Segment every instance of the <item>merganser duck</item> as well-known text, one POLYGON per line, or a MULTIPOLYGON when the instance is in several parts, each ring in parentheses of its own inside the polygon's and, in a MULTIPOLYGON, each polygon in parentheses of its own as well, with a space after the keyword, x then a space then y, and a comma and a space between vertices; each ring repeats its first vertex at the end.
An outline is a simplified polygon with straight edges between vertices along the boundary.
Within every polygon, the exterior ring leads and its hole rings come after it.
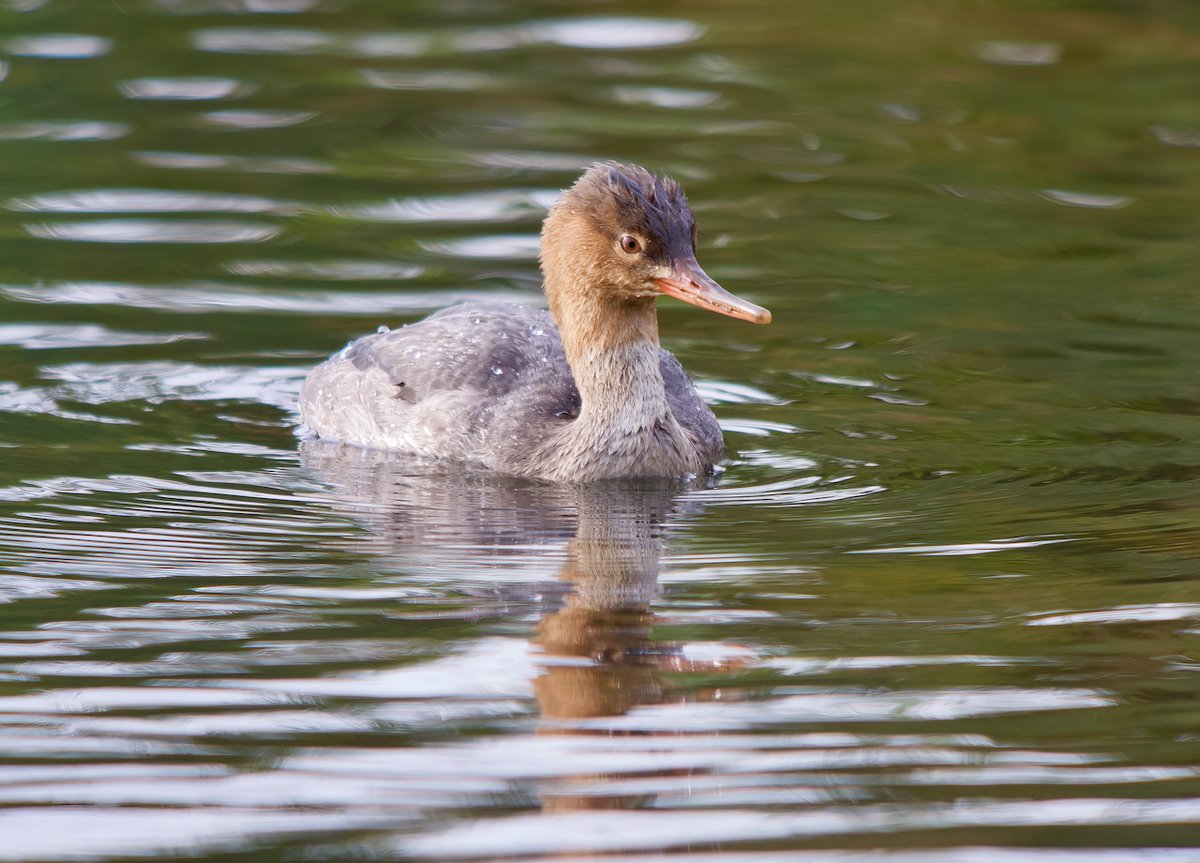
POLYGON ((300 392, 300 419, 318 437, 358 446, 393 450, 428 458, 474 464, 506 474, 556 481, 579 482, 631 477, 681 477, 708 474, 724 455, 724 441, 717 421, 677 359, 659 346, 655 300, 662 293, 721 314, 760 324, 771 322, 770 311, 726 292, 695 261, 695 218, 678 183, 637 166, 607 162, 592 165, 550 210, 542 228, 540 260, 549 312, 516 303, 470 302, 449 307, 411 325, 358 338, 309 373, 300 392))

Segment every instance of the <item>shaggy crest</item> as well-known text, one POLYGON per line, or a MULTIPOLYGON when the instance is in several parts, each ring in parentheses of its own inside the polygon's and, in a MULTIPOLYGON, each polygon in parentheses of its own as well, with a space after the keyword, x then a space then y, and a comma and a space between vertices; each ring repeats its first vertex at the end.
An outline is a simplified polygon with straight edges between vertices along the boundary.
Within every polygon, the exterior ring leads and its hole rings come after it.
POLYGON ((654 258, 694 252, 695 236, 695 219, 682 188, 670 177, 660 177, 640 167, 613 162, 602 162, 591 165, 570 190, 569 195, 582 197, 591 207, 601 228, 614 228, 638 233, 648 240, 647 253, 654 258))

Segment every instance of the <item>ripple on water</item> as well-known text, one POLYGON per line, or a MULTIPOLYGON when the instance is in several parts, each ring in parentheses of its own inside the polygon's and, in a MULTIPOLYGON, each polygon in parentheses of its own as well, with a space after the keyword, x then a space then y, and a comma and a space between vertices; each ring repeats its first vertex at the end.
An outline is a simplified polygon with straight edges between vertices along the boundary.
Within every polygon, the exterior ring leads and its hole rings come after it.
POLYGON ((501 80, 496 76, 464 70, 413 70, 363 69, 360 74, 367 85, 378 89, 395 90, 473 92, 501 89, 501 80))
POLYGON ((277 237, 281 232, 281 228, 258 223, 223 221, 168 221, 127 219, 78 222, 63 222, 28 224, 24 226, 27 233, 36 238, 77 242, 130 244, 147 243, 182 244, 214 244, 263 242, 277 237))
POLYGON ((1105 195, 1070 191, 1055 189, 1043 189, 1040 194, 1048 200, 1067 206, 1098 209, 1117 209, 1125 207, 1132 203, 1132 198, 1120 195, 1105 195))
POLYGON ((256 87, 237 79, 214 77, 145 77, 118 82, 117 89, 127 98, 136 100, 173 101, 191 101, 229 99, 250 94, 256 87))
POLYGON ((696 41, 704 34, 705 28, 691 21, 632 17, 593 17, 535 21, 518 25, 454 29, 441 32, 436 40, 420 32, 400 31, 370 34, 341 33, 293 28, 246 27, 202 29, 192 34, 193 45, 201 51, 247 54, 331 54, 366 58, 389 57, 415 58, 430 53, 433 48, 454 53, 494 52, 545 43, 586 50, 647 49, 674 46, 696 41))
POLYGON ((115 283, 74 282, 43 286, 0 285, 0 296, 21 302, 74 305, 121 305, 175 312, 206 312, 220 309, 319 315, 367 315, 412 314, 434 310, 458 301, 491 299, 519 302, 535 301, 536 295, 526 292, 495 290, 452 290, 395 292, 292 290, 255 288, 220 284, 145 286, 115 283))
POLYGON ((540 218, 559 195, 558 191, 509 189, 499 191, 466 195, 397 199, 375 204, 346 205, 329 208, 332 215, 351 220, 406 223, 435 222, 499 222, 540 218))
POLYGON ((43 140, 69 142, 74 141, 101 141, 122 138, 130 133, 131 128, 127 123, 81 120, 47 120, 0 123, 0 141, 11 140, 43 140))
POLYGON ((464 698, 501 699, 528 698, 533 695, 532 679, 537 675, 538 665, 526 639, 484 638, 451 655, 416 664, 314 679, 256 679, 252 681, 228 680, 218 684, 240 690, 247 687, 254 692, 275 693, 293 700, 309 697, 333 698, 406 699, 445 699, 464 698))
POLYGON ((332 36, 321 31, 287 28, 248 27, 244 28, 213 28, 196 31, 191 37, 192 43, 198 50, 225 53, 270 54, 298 54, 315 53, 325 49, 334 41, 332 36))
POLYGON ((16 345, 30 350, 45 349, 72 349, 83 348, 167 344, 183 340, 208 339, 210 335, 202 333, 140 333, 115 331, 99 325, 87 324, 0 324, 0 345, 16 345))
POLYGON ((671 46, 685 44, 699 39, 705 31, 704 27, 691 21, 637 17, 591 17, 585 18, 540 21, 512 30, 522 42, 550 42, 568 47, 588 49, 639 49, 671 46))
POLYGON ((131 157, 138 162, 151 167, 178 170, 198 170, 202 171, 221 170, 249 173, 282 174, 315 174, 330 173, 335 170, 332 164, 314 159, 287 157, 253 157, 232 155, 158 151, 131 152, 131 157))
MULTIPOLYGON (((355 826, 372 830, 372 848, 428 858, 692 848, 704 843, 761 843, 764 836, 809 838, 1023 824, 1187 823, 1198 814, 1194 800, 1167 801, 1167 811, 1113 794, 1099 801, 1066 789, 1190 780, 1190 767, 1139 769, 1101 754, 1019 749, 980 734, 930 733, 931 724, 1111 707, 1117 701, 1102 689, 1077 687, 966 686, 828 687, 810 679, 826 671, 961 664, 1006 667, 1006 656, 866 656, 841 667, 796 664, 800 660, 709 648, 709 654, 758 666, 776 682, 748 700, 668 688, 670 680, 632 684, 653 697, 620 715, 534 713, 534 699, 554 674, 584 672, 583 689, 611 675, 647 667, 538 651, 525 637, 486 631, 448 643, 421 629, 445 610, 511 621, 489 573, 464 600, 462 577, 446 588, 426 583, 409 567, 390 575, 375 564, 358 573, 344 562, 324 570, 310 555, 328 553, 332 537, 352 538, 362 528, 330 520, 330 492, 289 471, 195 471, 172 476, 82 479, 47 500, 40 513, 100 516, 95 524, 4 520, 0 542, 50 570, 69 555, 74 571, 127 586, 132 577, 169 582, 148 599, 120 593, 109 606, 90 599, 86 615, 0 636, 0 671, 17 677, 0 702, 5 737, 37 773, 6 771, 0 782, 0 802, 71 821, 72 812, 100 813, 123 832, 56 837, 53 854, 148 853, 179 847, 255 849, 256 836, 278 843, 279 834, 242 815, 305 808, 305 828, 327 835, 355 826), (971 797, 983 785, 1039 786, 1039 806, 971 797), (912 799, 896 805, 897 788, 940 788, 961 785, 953 801, 912 799), (498 800, 543 809, 537 816, 503 814, 479 821, 478 807, 498 800), (264 756, 252 771, 225 762, 225 753, 247 740, 264 756), (204 834, 180 833, 171 816, 206 812, 204 834), (640 800, 635 811, 573 811, 577 804, 640 800), (156 813, 132 832, 123 817, 156 813), (446 735, 448 726, 481 733, 446 735)), ((392 525, 386 492, 373 499, 360 491, 343 495, 369 524, 392 525)), ((718 607, 711 613, 674 615, 685 625, 732 625, 738 610, 718 607)), ((7 835, 27 857, 40 839, 26 840, 24 819, 7 835)), ((85 363, 59 378, 122 379, 126 372, 92 374, 85 363)), ((193 383, 186 374, 172 388, 186 394, 193 383)), ((443 567, 450 549, 441 548, 432 566, 443 567)), ((704 663, 704 644, 690 658, 704 663)))
POLYGON ((294 111, 279 109, 229 109, 226 110, 206 112, 200 115, 198 119, 202 124, 222 129, 239 130, 257 130, 293 127, 307 122, 318 116, 317 112, 307 111, 294 111))
POLYGON ((428 52, 434 41, 426 34, 397 32, 386 32, 361 35, 348 40, 343 49, 346 53, 365 58, 410 58, 422 56, 428 52))
POLYGON ((112 188, 50 193, 10 199, 3 205, 8 209, 21 212, 58 213, 179 213, 184 212, 293 214, 305 209, 302 205, 249 195, 152 189, 112 188))
POLYGON ((248 28, 216 28, 199 31, 193 37, 194 44, 201 50, 223 53, 252 54, 330 54, 363 58, 414 58, 427 54, 435 41, 428 35, 415 32, 389 32, 354 34, 310 30, 252 27, 248 28))
MULTIPOLYGON (((244 477, 231 472, 180 472, 177 479, 122 475, 31 479, 0 490, 0 501, 39 501, 37 511, 12 514, 0 521, 0 547, 20 561, 9 570, 16 576, 0 585, 4 600, 20 599, 34 589, 54 595, 104 587, 110 580, 200 577, 228 584, 269 571, 305 571, 316 577, 325 571, 319 566, 302 566, 308 544, 344 540, 359 533, 353 524, 325 519, 329 505, 312 493, 318 490, 293 471, 284 470, 278 480, 265 470, 244 477), (63 578, 62 559, 71 558, 71 579, 63 578), (25 585, 19 576, 32 576, 35 582, 25 585)), ((301 614, 306 606, 324 607, 319 603, 280 594, 250 592, 208 595, 202 591, 127 611, 94 609, 85 621, 60 621, 53 636, 45 633, 35 639, 86 645, 156 644, 199 639, 246 638, 267 633, 324 627, 320 621, 301 614)), ((295 458, 292 453, 278 453, 272 459, 286 464, 295 458)), ((261 452, 238 452, 231 454, 262 459, 261 452)), ((19 638, 17 633, 5 632, 0 640, 19 638)))
POLYGON ((423 241, 419 244, 422 249, 442 256, 456 258, 507 259, 536 259, 540 250, 540 239, 539 235, 513 234, 493 234, 491 235, 444 241, 423 241))
MULTIPOLYGON (((1161 802, 1132 799, 1083 799, 1048 799, 1031 808, 1026 802, 1010 803, 987 800, 962 800, 950 805, 931 804, 908 812, 886 805, 871 807, 822 807, 819 811, 777 812, 730 808, 713 811, 617 811, 557 812, 509 816, 453 825, 417 837, 397 837, 394 852, 407 856, 455 859, 492 859, 497 847, 512 855, 566 854, 595 851, 630 852, 648 849, 689 849, 708 846, 721 847, 735 842, 756 843, 774 839, 913 832, 915 838, 924 832, 935 829, 1085 825, 1099 827, 1115 824, 1186 824, 1200 815, 1200 799, 1187 799, 1161 802)), ((841 855, 816 857, 818 860, 841 860, 841 855)), ((800 853, 785 859, 811 859, 800 853)), ((1149 853, 1132 859, 1157 859, 1149 853)), ((954 855, 940 859, 963 860, 954 855)), ((891 851, 883 859, 896 859, 891 851)), ((931 859, 923 853, 914 859, 931 859)), ((982 860, 991 860, 990 851, 982 860)))
POLYGON ((1158 141, 1166 146, 1185 148, 1200 148, 1200 131, 1191 130, 1187 131, 1162 125, 1154 125, 1151 130, 1158 141))
POLYGON ((1044 66, 1057 64, 1061 60, 1062 47, 1059 43, 1047 42, 1040 43, 1007 41, 992 41, 980 45, 976 52, 978 57, 990 63, 1001 65, 1024 66, 1044 66))
POLYGON ((294 411, 300 384, 307 372, 307 367, 259 366, 208 366, 185 363, 159 362, 131 362, 127 363, 79 363, 43 367, 40 371, 43 377, 58 382, 49 386, 23 387, 11 382, 0 381, 0 412, 48 415, 68 419, 109 424, 133 424, 133 420, 83 412, 63 405, 83 403, 95 406, 135 401, 156 404, 172 401, 225 401, 270 405, 289 414, 294 411))
POLYGON ((206 15, 218 13, 237 14, 297 14, 317 10, 329 0, 153 0, 154 4, 167 12, 183 15, 206 15))
MULTIPOLYGON (((374 260, 289 261, 281 260, 246 260, 227 263, 224 269, 235 275, 269 278, 329 281, 406 281, 416 279, 426 272, 425 268, 411 264, 374 260)), ((391 308, 390 301, 385 298, 382 303, 384 310, 391 308)))
POLYGON ((1031 617, 1025 625, 1031 626, 1061 626, 1105 624, 1137 624, 1150 622, 1181 621, 1200 618, 1200 604, 1192 603, 1162 602, 1149 605, 1133 605, 1083 611, 1048 613, 1040 613, 1031 617))
POLYGON ((848 552, 854 554, 906 554, 932 556, 967 556, 988 554, 1005 551, 1065 543, 1075 541, 1073 537, 1038 537, 1033 536, 997 539, 974 542, 903 546, 871 549, 859 549, 848 552))
POLYGON ((781 405, 787 403, 780 399, 761 389, 748 384, 714 379, 704 379, 696 382, 697 390, 705 401, 711 404, 756 404, 781 405))
POLYGON ((82 59, 98 57, 110 52, 113 45, 111 40, 103 37, 84 34, 58 33, 56 34, 38 34, 8 38, 0 44, 0 48, 12 55, 37 58, 70 59, 82 59))
POLYGON ((518 151, 494 151, 462 154, 469 163, 489 168, 499 168, 507 171, 516 170, 527 172, 560 174, 564 172, 576 172, 581 170, 589 163, 587 159, 576 154, 551 152, 542 150, 518 151))
POLYGON ((248 54, 330 54, 363 58, 415 58, 428 53, 434 41, 428 34, 399 31, 358 34, 286 28, 247 27, 243 28, 214 28, 202 30, 193 34, 193 43, 199 50, 223 53, 248 54))
POLYGON ((192 807, 181 809, 146 806, 116 807, 78 807, 66 805, 47 808, 27 808, 0 812, 0 827, 16 854, 0 849, 0 861, 56 858, 89 859, 106 856, 122 857, 169 853, 184 847, 196 851, 241 850, 261 842, 311 834, 355 830, 395 823, 404 819, 396 815, 384 817, 363 812, 350 817, 343 813, 259 809, 231 807, 223 808, 192 807))
POLYGON ((709 504, 720 506, 801 506, 836 503, 884 492, 886 488, 879 485, 821 486, 822 477, 815 474, 804 474, 758 483, 734 486, 730 484, 697 491, 695 495, 709 504))
MULTIPOLYGON (((131 420, 106 417, 61 407, 54 395, 45 388, 26 388, 10 381, 0 381, 0 412, 35 414, 58 417, 69 420, 110 424, 132 424, 131 420)), ((6 492, 0 491, 0 500, 6 492)))
MULTIPOLYGON (((1195 851, 1090 846, 1189 841, 1200 811, 1189 694, 1199 614, 1188 576, 1188 424, 1200 404, 1164 376, 1191 349, 1179 282, 1161 290, 1183 215, 1145 177, 1185 177, 1197 131, 1177 105, 1148 106, 1128 130, 1160 164, 1111 177, 1097 168, 1107 135, 1083 134, 1087 158, 1021 188, 989 190, 972 153, 1010 170, 1030 153, 1022 111, 978 116, 886 81, 900 53, 972 68, 938 98, 982 104, 975 89, 1043 75, 1064 16, 1046 18, 1042 46, 971 42, 1007 29, 987 12, 964 34, 948 15, 897 40, 891 17, 765 15, 726 3, 619 16, 616 7, 549 8, 522 18, 504 3, 392 4, 380 0, 119 0, 97 17, 120 50, 107 60, 68 60, 69 44, 10 61, 0 147, 46 155, 42 172, 4 187, 9 234, 18 238, 0 293, 0 378, 0 603, 0 860, 206 856, 245 859, 572 859, 790 863, 1078 863, 1193 860, 1195 851), (730 238, 725 266, 781 297, 780 329, 732 365, 715 318, 698 318, 681 358, 717 378, 698 384, 740 452, 719 482, 635 508, 621 491, 577 498, 539 485, 437 474, 361 451, 320 458, 293 436, 295 394, 310 362, 344 332, 370 332, 464 299, 542 300, 533 290, 439 289, 474 257, 532 286, 536 223, 565 179, 608 142, 693 172, 757 243, 801 222, 768 262, 730 238), (1040 291, 1027 237, 1052 246, 1141 249, 1138 290, 1119 298, 1120 266, 1071 301, 1068 271, 1095 258, 1054 256, 1055 291, 1040 291), (825 75, 826 94, 795 86, 795 33, 842 56, 854 75, 825 75), (1071 477, 1071 483, 998 485, 994 461, 1022 457, 1071 477), (1117 463, 1138 446, 1155 447, 1154 472, 1073 470, 1059 460, 1066 439, 1089 464, 1117 463), (921 290, 858 297, 871 272, 909 267, 921 290), (792 291, 781 276, 810 264, 829 275, 815 297, 792 291), (932 397, 978 421, 946 425, 943 410, 887 408, 932 397), (21 238, 25 222, 48 238, 116 244, 105 249, 21 238), (1051 414, 1045 397, 1056 374, 1073 394, 1051 414), (1101 533, 1069 555, 1041 545, 1101 533), (994 303, 989 277, 1029 303, 994 303), (1164 217, 1130 232, 1133 204, 1164 217), (844 439, 837 430, 865 428, 895 440, 844 439), (1147 537, 1167 520, 1180 553, 1163 543, 1147 537), (804 357, 856 343, 832 365, 804 357), (1056 422, 1090 404, 1069 435, 1056 422), (1031 359, 1041 326, 1054 344, 1031 359), (1104 314, 1126 333, 1094 332, 1104 314), (135 243, 230 243, 188 249, 135 243)), ((88 4, 0 0, 16 24, 51 31, 88 4)), ((1072 132, 1105 112, 1074 111, 1072 132)))
POLYGON ((720 93, 712 91, 692 90, 679 88, 621 86, 613 89, 614 100, 621 104, 644 105, 660 108, 681 109, 697 109, 709 107, 718 101, 720 93))
MULTIPOLYGON (((782 435, 802 433, 804 430, 792 425, 768 420, 739 418, 720 418, 719 424, 723 432, 749 435, 755 437, 769 437, 775 435, 782 435)), ((698 389, 702 388, 698 385, 698 389)))
POLYGON ((136 400, 156 404, 171 400, 208 400, 266 404, 290 411, 294 409, 300 383, 309 370, 305 367, 275 366, 216 366, 165 362, 81 363, 42 367, 41 374, 46 378, 60 382, 53 392, 59 397, 94 405, 136 400))
POLYGON ((952 721, 966 718, 1105 707, 1118 703, 1100 690, 1059 688, 1025 689, 1014 687, 967 687, 927 690, 847 691, 835 692, 816 687, 780 687, 769 701, 715 702, 648 706, 624 716, 582 719, 571 726, 596 730, 646 733, 684 727, 694 731, 716 731, 798 723, 908 721, 952 721))

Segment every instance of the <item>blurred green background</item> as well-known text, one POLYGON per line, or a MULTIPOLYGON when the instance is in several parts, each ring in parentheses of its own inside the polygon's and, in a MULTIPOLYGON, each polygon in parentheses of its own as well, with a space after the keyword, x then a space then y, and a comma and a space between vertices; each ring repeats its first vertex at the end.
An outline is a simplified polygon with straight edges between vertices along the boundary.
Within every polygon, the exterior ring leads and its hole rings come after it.
POLYGON ((519 3, 488 0, 0 0, 0 834, 0 859, 558 859, 575 854, 704 852, 714 859, 993 861, 1193 860, 1200 809, 1197 685, 1200 310, 1195 295, 1200 186, 1200 7, 1188 2, 865 2, 519 3), (470 297, 540 300, 536 234, 547 205, 593 159, 633 160, 681 180, 699 217, 701 264, 728 288, 772 309, 776 323, 759 329, 663 301, 662 334, 715 406, 732 453, 714 488, 573 490, 427 472, 367 455, 298 447, 293 400, 306 370, 352 337, 470 297))

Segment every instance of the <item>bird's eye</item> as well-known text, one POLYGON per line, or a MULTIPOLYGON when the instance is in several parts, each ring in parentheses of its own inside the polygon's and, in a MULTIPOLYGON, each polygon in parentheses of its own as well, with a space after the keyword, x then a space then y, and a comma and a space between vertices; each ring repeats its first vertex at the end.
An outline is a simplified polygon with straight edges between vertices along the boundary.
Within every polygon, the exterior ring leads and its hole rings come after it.
POLYGON ((636 254, 642 250, 642 243, 636 238, 629 235, 624 235, 620 241, 620 246, 623 251, 628 254, 636 254))

